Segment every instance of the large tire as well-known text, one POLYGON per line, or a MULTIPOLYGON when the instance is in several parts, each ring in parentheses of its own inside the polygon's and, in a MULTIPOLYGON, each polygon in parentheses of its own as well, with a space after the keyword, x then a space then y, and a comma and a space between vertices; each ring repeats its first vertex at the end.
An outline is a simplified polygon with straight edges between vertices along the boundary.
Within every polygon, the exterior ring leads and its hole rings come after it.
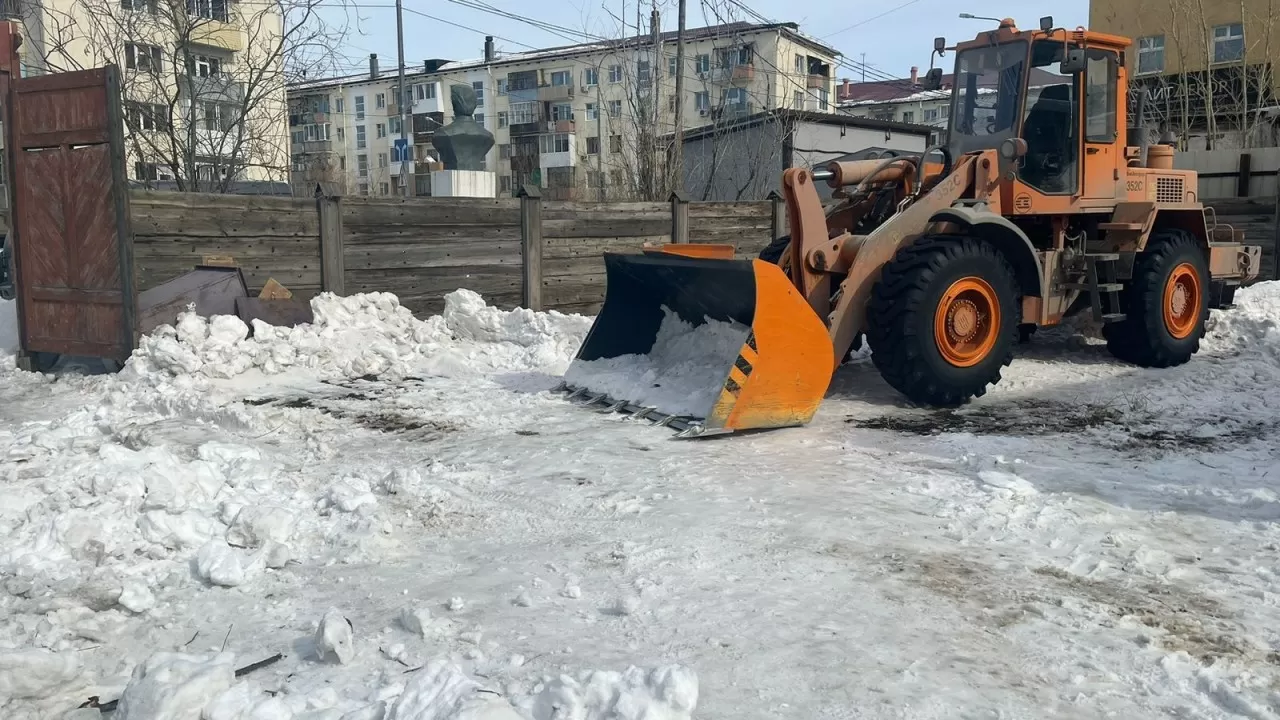
POLYGON ((1198 351, 1208 315, 1210 276, 1205 252, 1191 233, 1176 229, 1166 229, 1153 234, 1145 250, 1136 258, 1132 279, 1122 293, 1122 307, 1126 315, 1125 320, 1103 326, 1103 332, 1110 352, 1118 359, 1144 367, 1163 368, 1184 364, 1198 351))
POLYGON ((875 366, 891 386, 915 402, 934 406, 953 407, 985 393, 988 386, 1001 380, 1001 368, 1011 363, 1021 321, 1021 302, 1014 272, 1007 260, 991 245, 964 235, 929 235, 904 248, 883 268, 881 278, 874 286, 868 306, 869 329, 867 333, 875 366))

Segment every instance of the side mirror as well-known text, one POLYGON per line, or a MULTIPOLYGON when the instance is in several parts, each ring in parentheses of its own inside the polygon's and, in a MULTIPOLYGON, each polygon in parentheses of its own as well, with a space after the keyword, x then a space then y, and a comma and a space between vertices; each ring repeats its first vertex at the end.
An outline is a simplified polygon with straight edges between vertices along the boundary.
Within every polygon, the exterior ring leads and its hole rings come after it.
POLYGON ((922 86, 924 90, 931 91, 940 89, 942 84, 943 72, 942 68, 932 68, 926 74, 922 86))
POLYGON ((1046 16, 1041 18, 1040 17, 1039 26, 1041 31, 1046 33, 1053 29, 1054 25, 1053 18, 1052 16, 1046 16))
POLYGON ((936 37, 934 40, 934 52, 941 56, 944 52, 946 48, 946 41, 944 37, 936 37))
POLYGON ((1077 74, 1083 72, 1086 67, 1086 58, 1084 49, 1080 48, 1071 48, 1067 50, 1066 57, 1060 64, 1059 73, 1066 75, 1077 74))

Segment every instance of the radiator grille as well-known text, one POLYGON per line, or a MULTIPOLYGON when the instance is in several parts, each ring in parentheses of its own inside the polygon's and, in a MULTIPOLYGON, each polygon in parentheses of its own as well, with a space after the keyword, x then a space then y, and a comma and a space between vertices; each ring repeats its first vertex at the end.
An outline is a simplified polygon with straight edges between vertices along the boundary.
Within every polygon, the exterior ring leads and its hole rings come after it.
POLYGON ((1160 177, 1156 179, 1156 201, 1162 203, 1182 203, 1184 200, 1184 179, 1180 177, 1160 177))

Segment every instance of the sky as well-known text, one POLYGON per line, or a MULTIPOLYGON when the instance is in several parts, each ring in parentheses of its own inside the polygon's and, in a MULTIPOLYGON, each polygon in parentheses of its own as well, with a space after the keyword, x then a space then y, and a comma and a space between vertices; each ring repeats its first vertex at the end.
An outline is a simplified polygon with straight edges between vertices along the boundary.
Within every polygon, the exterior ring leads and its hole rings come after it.
MULTIPOLYGON (((799 23, 801 30, 837 48, 854 67, 865 61, 870 79, 877 74, 907 77, 912 65, 928 68, 934 37, 942 35, 951 43, 992 27, 991 21, 959 19, 960 12, 993 17, 1013 17, 1021 27, 1035 27, 1042 15, 1053 15, 1057 25, 1071 28, 1088 23, 1088 0, 844 0, 687 0, 687 28, 717 23, 717 13, 726 20, 753 20, 744 7, 772 21, 799 23)), ((404 0, 405 67, 418 67, 427 58, 474 59, 481 57, 485 34, 494 35, 499 52, 551 47, 585 41, 581 33, 610 38, 624 35, 619 17, 625 16, 634 29, 637 0, 557 0, 553 2, 516 2, 505 0, 404 0), (559 33, 522 21, 499 16, 476 5, 484 5, 560 28, 559 33)), ((325 10, 327 22, 350 26, 350 35, 340 61, 349 73, 367 69, 369 53, 377 53, 383 71, 396 68, 396 46, 394 0, 334 0, 325 10)), ((665 30, 676 29, 676 0, 658 0, 665 30)), ((860 72, 844 66, 836 69, 837 78, 861 79, 860 72)), ((649 0, 642 8, 647 23, 649 0)), ((950 56, 941 64, 949 68, 950 56)))

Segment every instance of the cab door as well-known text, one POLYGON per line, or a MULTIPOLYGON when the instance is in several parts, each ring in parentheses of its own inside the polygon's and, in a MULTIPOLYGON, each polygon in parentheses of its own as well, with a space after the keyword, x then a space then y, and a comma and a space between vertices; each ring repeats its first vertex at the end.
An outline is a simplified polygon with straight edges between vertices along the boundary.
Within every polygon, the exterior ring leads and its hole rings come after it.
POLYGON ((1118 83, 1120 70, 1118 55, 1113 51, 1089 47, 1086 51, 1086 65, 1083 81, 1083 97, 1084 109, 1082 113, 1084 149, 1083 154, 1083 185, 1082 200, 1113 200, 1119 197, 1121 163, 1123 152, 1119 139, 1118 119, 1119 113, 1118 83))

